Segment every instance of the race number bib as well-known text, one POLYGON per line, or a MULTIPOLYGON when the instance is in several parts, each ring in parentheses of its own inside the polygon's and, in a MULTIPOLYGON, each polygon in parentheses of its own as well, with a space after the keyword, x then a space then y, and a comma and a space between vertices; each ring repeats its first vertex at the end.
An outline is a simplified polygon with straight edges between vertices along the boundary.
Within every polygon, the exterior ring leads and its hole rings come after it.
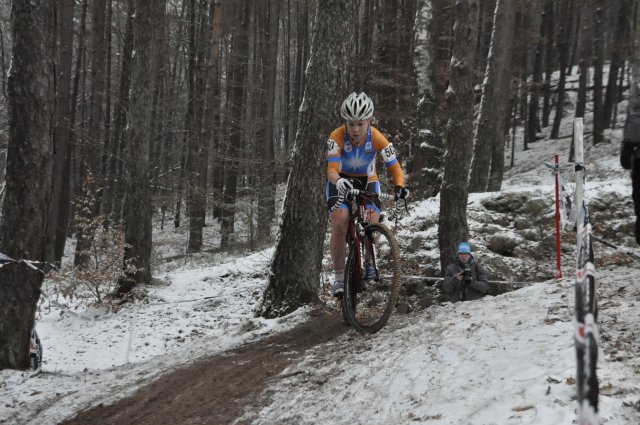
POLYGON ((337 142, 331 139, 329 139, 327 143, 328 143, 328 154, 329 156, 336 155, 340 152, 339 151, 340 148, 337 142))
POLYGON ((385 163, 387 163, 395 159, 396 159, 395 150, 391 142, 388 146, 381 150, 381 154, 385 163))

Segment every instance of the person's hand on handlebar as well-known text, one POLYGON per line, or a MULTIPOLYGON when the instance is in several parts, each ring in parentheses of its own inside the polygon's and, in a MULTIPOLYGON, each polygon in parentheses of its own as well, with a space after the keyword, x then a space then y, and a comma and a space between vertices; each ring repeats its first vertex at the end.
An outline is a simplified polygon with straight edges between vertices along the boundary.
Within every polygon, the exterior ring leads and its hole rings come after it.
POLYGON ((407 197, 409 192, 408 191, 407 189, 401 186, 396 186, 395 189, 395 200, 402 199, 403 201, 407 197))
POLYGON ((336 187, 340 196, 345 197, 350 189, 354 189, 352 184, 348 179, 344 178, 339 178, 336 182, 336 187))

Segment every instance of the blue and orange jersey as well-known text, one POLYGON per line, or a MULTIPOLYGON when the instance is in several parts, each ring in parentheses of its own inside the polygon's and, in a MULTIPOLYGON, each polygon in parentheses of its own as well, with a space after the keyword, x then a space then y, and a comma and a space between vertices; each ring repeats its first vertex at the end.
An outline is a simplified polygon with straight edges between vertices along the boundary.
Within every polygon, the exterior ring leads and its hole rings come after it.
POLYGON ((379 181, 376 169, 376 153, 380 152, 385 165, 391 174, 395 185, 405 187, 404 173, 396 157, 393 146, 380 131, 369 125, 366 141, 360 146, 353 145, 346 130, 346 126, 342 125, 331 132, 328 142, 328 164, 327 171, 333 171, 356 177, 368 176, 368 182, 379 181))

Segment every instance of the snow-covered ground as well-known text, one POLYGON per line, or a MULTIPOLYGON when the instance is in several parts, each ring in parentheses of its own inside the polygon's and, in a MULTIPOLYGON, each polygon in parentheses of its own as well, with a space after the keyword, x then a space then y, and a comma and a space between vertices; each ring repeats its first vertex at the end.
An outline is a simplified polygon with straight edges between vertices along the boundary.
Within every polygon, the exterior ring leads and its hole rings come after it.
MULTIPOLYGON (((300 363, 284 371, 282 378, 264 390, 260 411, 247 410, 243 420, 258 424, 389 424, 412 423, 439 424, 576 424, 575 382, 576 362, 573 341, 573 263, 564 264, 565 279, 541 281, 520 290, 468 303, 441 303, 410 314, 393 316, 388 325, 376 335, 363 336, 351 331, 306 353, 300 363)), ((57 301, 71 306, 68 311, 43 299, 37 326, 44 348, 44 364, 40 374, 0 370, 0 424, 52 424, 98 402, 107 404, 130 394, 161 374, 200 357, 214 354, 291 328, 309 317, 306 309, 275 321, 253 318, 253 310, 264 289, 273 248, 253 253, 201 254, 161 262, 159 258, 184 253, 186 235, 170 227, 156 233, 154 284, 148 286, 143 301, 127 304, 115 313, 106 313, 57 297, 57 301)), ((596 255, 609 259, 597 271, 600 299, 600 352, 598 364, 601 423, 616 425, 640 423, 640 351, 636 330, 640 319, 640 262, 629 261, 629 256, 597 246, 596 255)), ((629 173, 620 168, 617 157, 621 133, 619 129, 606 131, 608 142, 594 148, 586 137, 587 199, 628 199, 612 207, 618 210, 615 230, 595 222, 594 231, 606 228, 625 246, 634 246, 621 225, 632 220, 629 173)), ((561 168, 566 181, 572 181, 572 165, 567 163, 569 139, 535 142, 525 154, 517 136, 515 167, 505 172, 504 192, 529 192, 553 202, 553 177, 543 163, 551 161, 554 153, 561 154, 561 168)), ((398 238, 406 243, 419 235, 423 241, 407 257, 435 261, 437 198, 414 203, 410 217, 403 219, 398 238)), ((471 194, 469 208, 469 225, 480 249, 476 256, 481 261, 496 257, 485 249, 480 218, 493 218, 481 203, 500 194, 471 194)), ((555 264, 552 250, 539 267, 553 273, 555 264)), ((570 234, 563 246, 566 258, 573 258, 570 234)), ((207 241, 215 241, 216 224, 207 227, 207 241)), ((571 134, 571 119, 563 122, 561 136, 571 134)), ((509 264, 526 263, 525 257, 501 259, 509 264)), ((500 228, 503 236, 518 238, 517 232, 500 228)), ((623 120, 624 102, 618 109, 623 120)))
POLYGON ((39 374, 4 370, 0 372, 0 423, 20 423, 51 424, 61 420, 87 405, 102 402, 108 403, 131 393, 154 377, 202 356, 214 354, 292 327, 306 319, 308 310, 303 309, 281 319, 267 320, 253 317, 252 310, 262 291, 272 249, 244 256, 207 259, 216 265, 201 266, 198 260, 177 260, 183 264, 156 277, 157 283, 149 287, 145 302, 126 306, 116 313, 105 314, 94 308, 65 310, 43 301, 37 327, 44 349, 44 364, 39 374))
MULTIPOLYGON (((379 333, 366 337, 350 333, 334 340, 329 348, 319 347, 309 352, 301 363, 282 372, 287 377, 268 389, 263 396, 269 401, 263 410, 244 414, 249 424, 402 424, 407 423, 448 424, 572 424, 575 420, 575 351, 573 343, 572 283, 570 279, 538 283, 528 288, 475 302, 437 305, 415 315, 397 317, 379 333)), ((640 398, 640 379, 637 362, 616 361, 605 354, 599 361, 601 423, 614 424, 640 423, 640 413, 634 405, 640 398)), ((631 327, 640 320, 640 309, 633 307, 640 295, 640 288, 614 299, 600 311, 605 321, 614 316, 631 327)), ((599 278, 599 284, 607 291, 619 288, 619 272, 632 281, 640 279, 640 270, 627 269, 599 278)))

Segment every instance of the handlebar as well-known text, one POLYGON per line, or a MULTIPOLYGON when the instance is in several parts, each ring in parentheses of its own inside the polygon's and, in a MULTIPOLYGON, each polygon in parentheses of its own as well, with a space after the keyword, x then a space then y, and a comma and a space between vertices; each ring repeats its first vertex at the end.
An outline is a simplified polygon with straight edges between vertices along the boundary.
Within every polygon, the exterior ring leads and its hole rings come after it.
POLYGON ((395 200, 397 201, 395 209, 391 210, 389 213, 389 219, 397 218, 400 214, 401 210, 407 208, 406 199, 401 203, 404 205, 400 205, 400 200, 396 200, 395 196, 394 194, 380 193, 357 189, 349 189, 346 195, 340 195, 336 203, 329 209, 329 213, 331 213, 338 209, 345 200, 349 200, 359 196, 363 196, 369 198, 370 200, 379 199, 384 201, 395 200))

